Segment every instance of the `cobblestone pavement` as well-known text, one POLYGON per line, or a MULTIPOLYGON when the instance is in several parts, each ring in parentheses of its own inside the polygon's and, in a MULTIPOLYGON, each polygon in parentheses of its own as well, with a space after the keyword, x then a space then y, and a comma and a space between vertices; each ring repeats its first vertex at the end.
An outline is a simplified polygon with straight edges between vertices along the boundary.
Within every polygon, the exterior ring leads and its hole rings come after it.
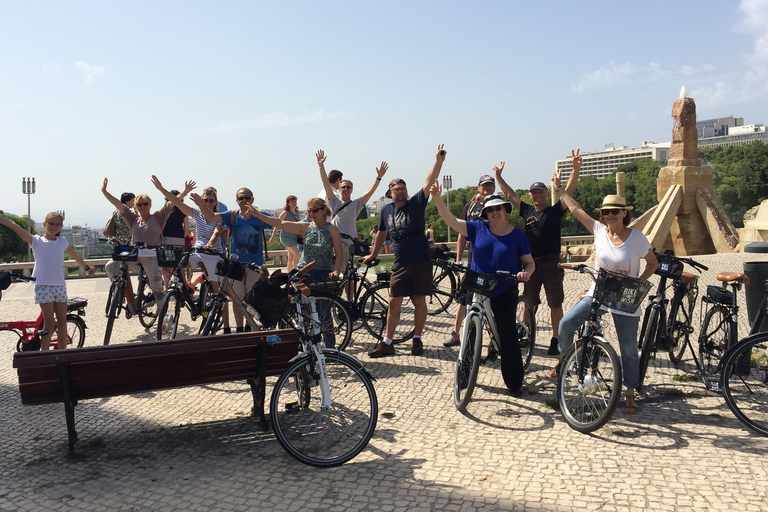
MULTIPOLYGON (((451 395, 456 350, 441 347, 453 320, 449 314, 429 318, 423 357, 410 356, 410 342, 397 347, 397 356, 371 361, 365 353, 373 340, 356 331, 353 352, 366 363, 375 377, 381 412, 377 430, 367 450, 341 468, 318 470, 294 461, 249 415, 250 393, 244 382, 83 401, 77 407, 79 460, 66 459, 66 430, 63 405, 21 406, 12 360, 16 340, 8 333, 0 333, 0 406, 3 410, 0 510, 118 510, 141 511, 190 510, 472 510, 727 510, 754 511, 768 510, 768 440, 745 429, 728 410, 721 396, 705 391, 689 357, 676 369, 664 355, 651 363, 648 391, 639 398, 640 414, 626 416, 620 407, 607 426, 588 436, 570 429, 552 406, 555 383, 545 376, 555 360, 545 354, 551 331, 542 307, 537 349, 520 400, 506 396, 497 363, 481 367, 477 390, 465 416, 454 408, 451 395)), ((70 294, 88 297, 86 346, 100 344, 104 325, 105 279, 70 281, 70 294)), ((29 285, 15 285, 0 303, 0 319, 34 318, 37 313, 29 285)), ((702 276, 702 286, 713 282, 717 271, 741 271, 743 262, 759 259, 751 255, 716 255, 696 258, 713 269, 702 276)), ((115 343, 151 339, 136 320, 116 322, 115 343)), ((584 276, 567 276, 566 310, 586 286, 584 276)), ((746 313, 743 309, 741 333, 747 332, 746 313)))

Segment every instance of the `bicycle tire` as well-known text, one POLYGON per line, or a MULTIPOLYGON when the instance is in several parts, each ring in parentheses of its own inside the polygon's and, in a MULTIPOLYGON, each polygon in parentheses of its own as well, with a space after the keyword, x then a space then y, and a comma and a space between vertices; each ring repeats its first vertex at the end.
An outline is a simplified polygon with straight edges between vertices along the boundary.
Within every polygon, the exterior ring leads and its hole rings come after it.
POLYGON ((615 351, 604 338, 596 336, 592 339, 582 338, 570 346, 563 355, 562 362, 559 371, 557 394, 561 412, 565 420, 571 428, 583 433, 594 432, 610 420, 619 402, 622 383, 622 373, 620 361, 615 351), (584 376, 583 382, 579 384, 578 358, 581 354, 580 349, 585 343, 590 367, 584 376))
POLYGON ((328 383, 331 389, 332 406, 327 408, 320 408, 321 397, 316 377, 316 362, 312 353, 305 353, 295 360, 279 377, 271 395, 270 414, 273 430, 279 443, 293 457, 303 463, 317 467, 332 467, 341 465, 358 455, 367 445, 375 431, 378 414, 378 402, 372 379, 362 363, 345 352, 323 348, 328 383))
POLYGON ((471 312, 464 321, 459 352, 456 364, 454 382, 454 404, 459 411, 464 412, 471 399, 477 380, 478 371, 482 357, 482 346, 483 324, 479 314, 471 312))
POLYGON ((214 335, 220 328, 223 323, 222 319, 223 305, 223 299, 218 293, 213 299, 209 308, 203 316, 202 326, 200 330, 200 335, 205 336, 214 335))
POLYGON ((724 357, 720 384, 726 403, 735 416, 748 428, 764 436, 768 436, 768 333, 759 333, 742 340, 731 349, 724 357))
POLYGON ((109 308, 107 312, 107 323, 105 329, 104 340, 103 344, 107 346, 110 342, 111 335, 113 328, 114 322, 118 315, 125 293, 125 285, 121 278, 118 282, 113 282, 110 288, 109 301, 109 308))
POLYGON ((699 360, 705 377, 716 375, 719 371, 719 365, 722 358, 727 350, 730 334, 730 325, 728 321, 729 314, 728 309, 720 305, 715 305, 708 310, 702 323, 701 331, 699 339, 699 360))
POLYGON ((337 348, 344 351, 350 343, 352 331, 352 318, 343 300, 336 296, 327 294, 319 294, 314 295, 316 308, 321 324, 321 334, 325 348, 337 348), (325 318, 321 317, 321 312, 327 308, 328 313, 325 318))
MULTIPOLYGON (((386 328, 389 302, 389 283, 379 283, 366 292, 360 303, 360 311, 365 328, 371 335, 379 341, 383 340, 386 328)), ((415 332, 414 317, 414 309, 410 298, 404 297, 402 305, 400 319, 393 336, 393 343, 398 344, 412 338, 415 332)))
POLYGON ((446 311, 455 299, 457 286, 456 278, 453 272, 446 268, 438 262, 434 262, 433 267, 433 275, 432 279, 433 289, 432 294, 426 297, 427 307, 427 314, 430 316, 440 314, 446 311))
MULTIPOLYGON (((200 289, 197 297, 195 300, 195 305, 198 311, 202 314, 206 309, 206 307, 209 303, 211 294, 213 293, 212 288, 213 288, 211 282, 207 279, 203 279, 200 285, 200 289)), ((196 316, 192 319, 195 320, 196 316)))
POLYGON ((689 338, 692 331, 691 325, 695 303, 696 291, 692 289, 685 293, 676 307, 676 311, 670 312, 671 324, 669 331, 670 337, 669 358, 671 362, 677 365, 682 361, 686 348, 689 343, 689 338))
POLYGON ((178 289, 170 289, 166 294, 158 310, 157 333, 157 340, 168 340, 175 339, 178 331, 178 326, 182 304, 184 299, 181 295, 182 291, 178 289))
POLYGON ((641 334, 641 351, 639 361, 639 378, 638 389, 642 388, 644 382, 652 352, 653 352, 657 342, 660 325, 661 310, 655 304, 645 309, 645 313, 646 317, 643 322, 644 328, 641 334))
MULTIPOLYGON (((67 314, 66 318, 67 322, 67 347, 74 345, 78 348, 84 345, 86 325, 84 321, 79 315, 71 314, 67 314)), ((58 332, 54 331, 50 341, 50 346, 53 348, 58 348, 58 332)), ((17 342, 16 349, 18 351, 22 351, 23 341, 24 337, 20 336, 17 342)), ((45 325, 41 323, 40 329, 44 331, 45 325)))
POLYGON ((520 294, 518 300, 516 320, 518 340, 520 345, 524 372, 528 369, 535 349, 536 333, 537 328, 535 314, 535 309, 530 299, 520 294), (524 321, 527 316, 528 321, 524 321))
POLYGON ((135 302, 140 324, 149 330, 154 324, 157 318, 157 312, 158 306, 153 293, 149 287, 145 272, 142 267, 139 267, 138 289, 135 302))

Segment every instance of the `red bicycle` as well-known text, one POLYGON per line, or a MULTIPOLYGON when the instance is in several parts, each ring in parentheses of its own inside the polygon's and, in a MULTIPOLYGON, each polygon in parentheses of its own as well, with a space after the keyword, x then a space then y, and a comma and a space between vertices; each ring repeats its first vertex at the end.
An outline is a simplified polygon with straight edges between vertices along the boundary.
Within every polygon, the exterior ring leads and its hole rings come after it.
MULTIPOLYGON (((17 351, 35 351, 40 350, 40 335, 45 332, 42 311, 34 321, 22 321, 0 322, 0 331, 11 331, 18 335, 16 346, 17 351)), ((68 300, 67 309, 67 329, 66 338, 67 346, 74 345, 80 347, 84 346, 86 325, 83 316, 85 316, 85 308, 88 303, 86 298, 73 298, 68 300)), ((11 273, 11 282, 28 282, 34 280, 33 278, 11 273)), ((58 348, 59 344, 59 333, 54 332, 51 339, 51 347, 58 348)))

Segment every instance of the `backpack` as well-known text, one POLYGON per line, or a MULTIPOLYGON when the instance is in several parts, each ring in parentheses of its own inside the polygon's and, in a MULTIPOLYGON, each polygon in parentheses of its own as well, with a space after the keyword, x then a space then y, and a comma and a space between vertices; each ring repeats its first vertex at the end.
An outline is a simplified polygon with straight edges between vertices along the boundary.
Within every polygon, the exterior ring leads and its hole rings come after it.
POLYGON ((116 234, 116 227, 117 229, 116 222, 113 215, 107 222, 103 231, 104 236, 108 238, 113 238, 116 234))

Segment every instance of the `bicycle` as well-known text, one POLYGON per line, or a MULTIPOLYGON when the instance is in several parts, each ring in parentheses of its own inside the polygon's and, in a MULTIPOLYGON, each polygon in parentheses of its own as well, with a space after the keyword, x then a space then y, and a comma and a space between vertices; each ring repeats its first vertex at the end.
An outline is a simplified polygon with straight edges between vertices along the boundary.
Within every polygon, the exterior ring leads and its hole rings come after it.
MULTIPOLYGON (((456 363, 454 383, 454 404, 459 411, 464 411, 471 399, 476 383, 480 364, 495 360, 494 355, 499 354, 499 334, 491 308, 491 298, 498 282, 503 281, 517 285, 517 278, 506 271, 499 271, 495 274, 487 274, 476 272, 461 265, 446 260, 446 267, 450 272, 465 273, 460 286, 472 294, 471 302, 467 307, 467 313, 462 325, 461 342, 456 363), (481 357, 483 332, 485 328, 490 334, 488 357, 483 361, 481 357)), ((520 294, 516 313, 518 342, 521 348, 523 364, 523 371, 527 370, 532 357, 535 344, 535 318, 530 300, 520 294), (527 323, 524 318, 530 319, 527 323)))
POLYGON ((104 346, 109 344, 115 320, 124 311, 125 319, 130 319, 133 315, 130 308, 124 305, 124 301, 132 304, 142 326, 149 330, 157 319, 157 306, 153 293, 149 287, 149 283, 142 265, 138 263, 138 281, 137 294, 133 295, 128 263, 138 261, 138 249, 154 249, 154 247, 139 243, 134 246, 124 246, 119 244, 115 238, 103 239, 98 240, 109 243, 113 246, 112 260, 117 262, 115 275, 112 280, 105 309, 107 320, 104 338, 104 346))
MULTIPOLYGON (((15 333, 18 337, 16 344, 16 351, 37 351, 41 350, 40 338, 45 332, 42 311, 34 321, 20 321, 0 322, 0 331, 9 331, 15 333)), ((67 324, 66 345, 80 347, 84 346, 86 325, 82 317, 85 316, 85 307, 89 304, 86 298, 72 298, 67 301, 67 324)), ((34 278, 11 273, 11 282, 32 282, 34 278)), ((59 335, 55 328, 50 343, 52 348, 59 349, 59 335)), ((2 296, 0 291, 0 299, 2 296)))
POLYGON ((746 426, 755 432, 768 437, 768 332, 759 330, 768 316, 768 281, 765 282, 765 291, 760 308, 751 326, 750 334, 729 349, 722 358, 720 384, 726 403, 735 416, 746 426))
MULTIPOLYGON (((196 248, 183 248, 172 246, 160 246, 156 250, 158 265, 165 268, 174 268, 165 296, 158 309, 157 338, 159 340, 175 338, 178 332, 178 326, 182 306, 186 307, 193 321, 202 316, 210 305, 210 297, 212 290, 212 285, 203 272, 203 277, 196 297, 194 296, 195 290, 188 285, 187 280, 183 273, 188 264, 192 253, 198 253, 218 255, 215 251, 202 247, 196 248)), ((201 323, 198 334, 202 331, 203 323, 201 323)))
POLYGON ((582 264, 559 263, 557 267, 589 274, 596 284, 588 317, 580 329, 579 337, 562 355, 558 373, 557 397, 563 417, 570 427, 582 433, 589 433, 602 427, 612 416, 620 400, 622 381, 622 367, 616 351, 602 335, 603 322, 600 318, 600 307, 604 306, 630 313, 635 312, 652 286, 630 277, 612 273, 602 269, 596 270, 582 264))
POLYGON ((308 288, 299 282, 314 263, 288 275, 283 290, 300 320, 301 332, 300 343, 302 352, 293 359, 291 364, 277 380, 271 396, 270 417, 275 434, 282 447, 297 460, 316 467, 332 467, 341 465, 358 455, 367 445, 375 431, 378 414, 378 402, 373 383, 374 379, 361 361, 345 352, 323 347, 323 328, 318 319, 315 296, 310 296, 308 288))
POLYGON ((432 278, 433 288, 433 293, 427 299, 428 316, 431 316, 446 312, 458 295, 458 285, 456 276, 447 263, 451 261, 446 258, 455 258, 455 253, 448 251, 442 252, 444 258, 439 254, 433 256, 433 274, 432 278))
POLYGON ((692 325, 693 313, 698 291, 698 276, 682 270, 685 263, 700 272, 709 268, 690 258, 675 257, 673 251, 668 250, 663 254, 654 253, 660 265, 654 273, 661 276, 655 293, 649 295, 640 331, 639 388, 643 386, 650 359, 655 358, 658 349, 666 347, 671 361, 676 364, 681 361, 690 335, 693 331, 692 325), (670 278, 674 290, 671 302, 665 297, 670 278))

